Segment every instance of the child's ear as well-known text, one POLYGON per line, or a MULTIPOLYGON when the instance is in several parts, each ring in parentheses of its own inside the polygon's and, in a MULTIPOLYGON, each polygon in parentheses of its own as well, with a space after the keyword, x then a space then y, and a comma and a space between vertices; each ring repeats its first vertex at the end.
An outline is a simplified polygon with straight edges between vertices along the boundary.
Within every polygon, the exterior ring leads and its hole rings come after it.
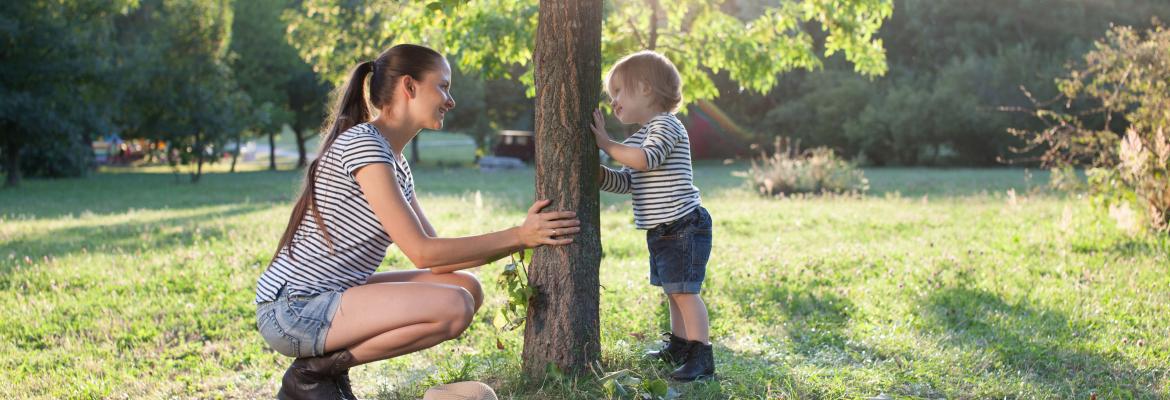
POLYGON ((639 81, 638 84, 640 93, 643 95, 649 95, 652 93, 652 89, 648 83, 639 81))

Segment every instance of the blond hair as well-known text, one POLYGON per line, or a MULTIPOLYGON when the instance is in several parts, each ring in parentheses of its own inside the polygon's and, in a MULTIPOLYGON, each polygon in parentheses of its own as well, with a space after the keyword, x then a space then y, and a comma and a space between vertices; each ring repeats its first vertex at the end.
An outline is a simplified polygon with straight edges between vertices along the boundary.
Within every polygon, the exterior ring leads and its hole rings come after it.
POLYGON ((672 62, 663 55, 654 51, 644 50, 626 56, 619 60, 608 72, 605 79, 605 86, 607 93, 612 93, 617 86, 628 90, 637 88, 636 83, 641 83, 647 86, 655 100, 655 104, 662 106, 665 111, 676 112, 682 102, 681 79, 678 71, 672 62))

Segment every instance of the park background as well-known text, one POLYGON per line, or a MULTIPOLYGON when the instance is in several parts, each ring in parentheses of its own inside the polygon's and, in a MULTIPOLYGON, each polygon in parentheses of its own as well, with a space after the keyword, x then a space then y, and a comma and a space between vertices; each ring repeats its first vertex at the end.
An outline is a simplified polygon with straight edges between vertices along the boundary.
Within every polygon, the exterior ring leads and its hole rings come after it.
MULTIPOLYGON (((510 303, 503 260, 475 271, 485 285, 486 303, 464 336, 425 351, 354 369, 355 388, 362 397, 412 400, 433 384, 472 379, 490 383, 503 398, 1170 398, 1170 240, 1167 236, 1170 94, 1170 3, 1152 0, 950 0, 668 1, 605 1, 602 65, 630 51, 653 47, 677 61, 685 76, 687 104, 682 112, 696 148, 696 182, 715 221, 715 243, 704 293, 710 308, 719 378, 689 385, 664 381, 667 369, 639 359, 667 327, 664 297, 649 286, 642 233, 633 229, 628 196, 601 196, 601 362, 587 374, 530 379, 520 372, 521 333, 501 321, 510 303)), ((443 132, 423 132, 409 148, 421 201, 441 235, 468 235, 516 224, 533 198, 534 166, 484 172, 478 163, 496 152, 501 130, 534 130, 531 60, 537 2, 513 0, 376 1, 270 0, 16 0, 0 6, 0 163, 6 182, 0 198, 0 350, 0 396, 10 398, 271 398, 287 360, 267 348, 255 331, 253 289, 286 222, 333 90, 353 65, 400 41, 427 43, 452 59, 456 105, 443 132)), ((393 247, 382 269, 413 268, 393 247)), ((615 138, 631 133, 610 120, 615 138)))

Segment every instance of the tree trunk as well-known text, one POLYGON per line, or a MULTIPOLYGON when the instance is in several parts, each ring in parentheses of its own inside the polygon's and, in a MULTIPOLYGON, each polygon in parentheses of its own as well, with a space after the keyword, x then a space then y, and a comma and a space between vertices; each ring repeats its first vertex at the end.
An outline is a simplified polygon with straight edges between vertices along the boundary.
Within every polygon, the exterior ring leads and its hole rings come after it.
POLYGON ((236 171, 237 160, 238 160, 241 151, 242 141, 242 136, 239 132, 235 138, 236 145, 232 155, 232 159, 229 173, 235 173, 236 171))
POLYGON ((536 108, 536 195, 538 199, 552 199, 552 204, 545 210, 574 210, 581 221, 581 231, 570 246, 536 248, 529 276, 529 285, 537 291, 529 306, 524 334, 523 364, 525 373, 531 377, 542 377, 550 363, 565 372, 581 372, 600 355, 599 320, 599 267, 601 252, 599 229, 598 150, 587 130, 592 113, 598 105, 601 78, 600 53, 602 0, 541 0, 535 54, 536 108))
POLYGON ((205 151, 203 141, 203 135, 200 133, 196 133, 195 145, 193 149, 196 153, 196 171, 191 176, 191 183, 198 183, 201 177, 202 170, 202 166, 204 159, 204 155, 205 151))
POLYGON ((19 157, 21 148, 18 142, 14 141, 10 141, 4 145, 5 158, 5 170, 7 173, 4 186, 6 188, 14 188, 19 186, 21 181, 20 161, 19 157))
POLYGON ((268 135, 268 140, 270 148, 270 155, 269 170, 274 171, 277 169, 275 159, 275 133, 270 131, 268 135))
POLYGON ((303 132, 294 128, 294 134, 295 134, 298 152, 298 157, 297 168, 304 168, 307 164, 307 158, 306 145, 305 143, 307 139, 303 132))

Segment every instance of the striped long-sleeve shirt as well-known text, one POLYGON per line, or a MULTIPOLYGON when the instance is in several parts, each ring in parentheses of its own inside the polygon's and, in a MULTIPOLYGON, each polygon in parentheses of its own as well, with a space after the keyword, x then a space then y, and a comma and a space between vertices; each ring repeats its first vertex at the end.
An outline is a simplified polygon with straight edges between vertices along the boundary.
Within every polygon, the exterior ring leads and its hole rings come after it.
POLYGON ((651 229, 661 224, 671 222, 685 215, 701 205, 698 187, 694 187, 689 141, 686 129, 672 113, 662 113, 652 119, 622 143, 643 148, 647 161, 647 171, 637 171, 627 167, 616 170, 606 167, 602 170, 601 190, 616 193, 631 193, 633 197, 634 220, 637 229, 651 229))

